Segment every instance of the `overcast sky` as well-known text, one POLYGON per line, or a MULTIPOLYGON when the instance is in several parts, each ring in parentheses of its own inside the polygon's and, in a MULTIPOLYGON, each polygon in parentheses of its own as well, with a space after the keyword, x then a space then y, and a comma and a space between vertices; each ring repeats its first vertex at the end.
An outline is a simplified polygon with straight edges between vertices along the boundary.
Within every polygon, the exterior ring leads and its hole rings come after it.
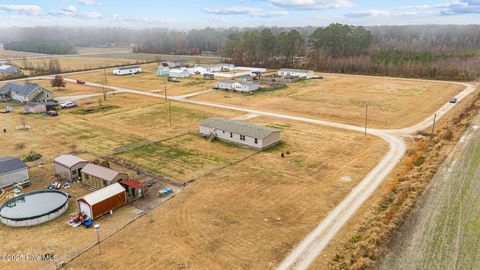
POLYGON ((454 24, 480 24, 480 0, 426 0, 422 1, 402 0, 288 0, 154 0, 12 0, 0 0, 0 22, 2 26, 50 26, 54 25, 63 26, 119 26, 135 28, 154 27, 165 27, 175 29, 185 29, 210 27, 281 26, 322 26, 335 22, 359 25, 454 24))

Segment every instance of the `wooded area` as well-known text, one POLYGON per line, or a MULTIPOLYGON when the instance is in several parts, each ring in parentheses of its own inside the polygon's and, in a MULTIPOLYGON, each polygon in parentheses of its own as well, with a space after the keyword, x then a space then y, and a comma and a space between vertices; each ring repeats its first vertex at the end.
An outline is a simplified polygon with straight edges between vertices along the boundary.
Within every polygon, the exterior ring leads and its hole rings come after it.
POLYGON ((71 54, 75 53, 75 49, 69 42, 62 40, 53 40, 49 41, 45 40, 25 40, 23 41, 16 41, 8 42, 4 44, 4 49, 9 50, 29 52, 60 55, 65 54, 71 54))
POLYGON ((2 29, 0 41, 8 45, 10 41, 29 40, 64 40, 74 46, 109 47, 133 46, 134 52, 144 53, 221 55, 227 61, 240 65, 251 65, 274 68, 283 67, 311 68, 317 71, 437 79, 454 80, 473 80, 479 76, 480 64, 479 56, 480 42, 480 25, 432 25, 357 27, 339 24, 332 24, 326 27, 272 28, 241 28, 219 29, 209 28, 186 31, 169 30, 160 28, 137 30, 121 28, 75 28, 45 27, 2 29))

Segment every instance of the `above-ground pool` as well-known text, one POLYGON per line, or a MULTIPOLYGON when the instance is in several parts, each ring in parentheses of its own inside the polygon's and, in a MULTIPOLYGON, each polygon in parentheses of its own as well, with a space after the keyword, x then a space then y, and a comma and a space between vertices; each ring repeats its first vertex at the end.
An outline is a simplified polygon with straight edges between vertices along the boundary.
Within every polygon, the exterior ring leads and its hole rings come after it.
POLYGON ((4 224, 10 226, 21 227, 37 225, 55 219, 66 211, 68 207, 68 195, 61 191, 44 190, 42 191, 37 191, 23 194, 7 201, 0 208, 0 221, 4 224))

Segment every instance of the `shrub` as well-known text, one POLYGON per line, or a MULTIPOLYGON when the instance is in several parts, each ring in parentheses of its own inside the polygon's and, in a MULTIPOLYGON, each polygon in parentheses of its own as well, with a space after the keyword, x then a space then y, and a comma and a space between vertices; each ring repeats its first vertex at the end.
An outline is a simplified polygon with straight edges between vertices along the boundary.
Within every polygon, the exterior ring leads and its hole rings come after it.
POLYGON ((42 155, 33 151, 32 151, 22 160, 25 162, 30 162, 38 160, 42 157, 42 155))

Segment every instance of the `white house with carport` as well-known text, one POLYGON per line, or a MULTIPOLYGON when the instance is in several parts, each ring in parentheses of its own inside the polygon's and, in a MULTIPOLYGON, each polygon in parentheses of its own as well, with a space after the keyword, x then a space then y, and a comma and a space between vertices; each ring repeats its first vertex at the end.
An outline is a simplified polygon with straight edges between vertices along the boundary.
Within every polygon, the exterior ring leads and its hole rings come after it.
POLYGON ((125 67, 121 67, 113 69, 113 74, 122 76, 123 75, 131 75, 143 72, 140 66, 127 66, 125 67))
POLYGON ((254 82, 248 81, 242 81, 226 80, 218 83, 214 88, 217 89, 229 90, 241 92, 246 92, 248 93, 256 91, 260 88, 260 84, 254 82))
POLYGON ((56 174, 60 176, 63 179, 72 181, 73 180, 81 178, 81 171, 85 166, 89 164, 89 162, 73 155, 61 155, 54 159, 54 166, 56 174))
POLYGON ((25 185, 29 185, 30 183, 28 170, 28 166, 23 162, 19 159, 14 157, 4 157, 0 159, 0 188, 8 187, 15 184, 25 185))
POLYGON ((314 71, 310 70, 290 69, 281 69, 277 71, 277 75, 281 77, 296 77, 310 79, 314 77, 315 76, 314 71))
POLYGON ((259 150, 264 150, 281 142, 281 131, 277 129, 258 125, 244 122, 221 118, 208 118, 200 122, 199 131, 201 136, 208 137, 212 137, 221 140, 245 146, 259 150))

